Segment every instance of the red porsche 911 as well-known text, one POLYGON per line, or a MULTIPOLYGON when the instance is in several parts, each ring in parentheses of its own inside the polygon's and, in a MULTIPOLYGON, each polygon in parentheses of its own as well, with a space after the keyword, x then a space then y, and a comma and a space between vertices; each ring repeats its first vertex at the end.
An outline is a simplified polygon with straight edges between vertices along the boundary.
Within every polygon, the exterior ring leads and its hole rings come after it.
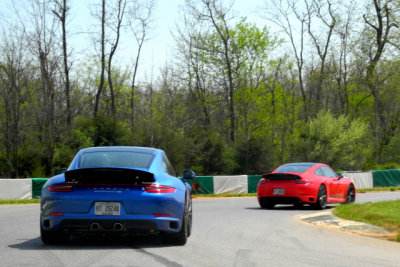
POLYGON ((262 208, 270 209, 279 204, 293 204, 298 207, 308 203, 317 209, 324 209, 328 204, 337 203, 354 203, 356 196, 356 189, 353 181, 335 173, 328 165, 321 163, 313 163, 305 162, 303 163, 291 163, 282 165, 277 168, 271 173, 264 174, 262 179, 258 182, 257 189, 257 195, 259 203, 262 208))

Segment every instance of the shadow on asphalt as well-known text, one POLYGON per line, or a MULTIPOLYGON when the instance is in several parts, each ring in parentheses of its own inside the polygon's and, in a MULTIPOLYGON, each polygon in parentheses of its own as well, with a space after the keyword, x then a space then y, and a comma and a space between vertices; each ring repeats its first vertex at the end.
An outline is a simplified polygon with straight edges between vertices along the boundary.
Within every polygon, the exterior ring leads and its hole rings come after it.
POLYGON ((94 249, 98 248, 107 249, 139 249, 159 247, 169 247, 170 245, 163 244, 159 236, 148 236, 144 237, 140 236, 130 237, 88 237, 84 236, 80 237, 75 236, 71 236, 69 241, 61 244, 51 245, 47 245, 43 244, 40 237, 35 238, 11 245, 8 247, 23 250, 53 250, 51 249, 60 250, 60 249, 67 250, 75 250, 94 249))

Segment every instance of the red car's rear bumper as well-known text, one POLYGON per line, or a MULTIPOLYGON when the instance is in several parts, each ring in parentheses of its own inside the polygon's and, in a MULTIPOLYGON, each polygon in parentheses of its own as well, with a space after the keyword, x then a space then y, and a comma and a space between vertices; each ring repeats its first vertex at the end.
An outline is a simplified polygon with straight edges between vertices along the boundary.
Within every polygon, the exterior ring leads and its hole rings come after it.
POLYGON ((273 199, 276 204, 285 204, 297 202, 308 203, 315 203, 317 199, 318 191, 318 187, 311 183, 305 184, 298 184, 294 181, 269 181, 264 184, 259 184, 257 187, 257 196, 259 201, 263 197, 273 199))

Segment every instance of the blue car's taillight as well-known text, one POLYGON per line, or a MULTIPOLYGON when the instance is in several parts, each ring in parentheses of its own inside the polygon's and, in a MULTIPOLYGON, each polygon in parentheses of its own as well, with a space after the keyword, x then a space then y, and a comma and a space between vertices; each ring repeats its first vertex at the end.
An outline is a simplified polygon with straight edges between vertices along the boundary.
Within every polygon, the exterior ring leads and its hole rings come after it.
POLYGON ((61 212, 52 212, 48 215, 51 216, 61 216, 65 213, 61 212))
POLYGON ((67 184, 55 184, 57 185, 52 185, 48 187, 48 191, 53 192, 69 192, 73 191, 73 185, 67 184))
POLYGON ((159 185, 155 184, 151 184, 153 185, 147 185, 143 188, 145 188, 145 192, 150 193, 173 193, 177 190, 176 189, 172 187, 159 185))

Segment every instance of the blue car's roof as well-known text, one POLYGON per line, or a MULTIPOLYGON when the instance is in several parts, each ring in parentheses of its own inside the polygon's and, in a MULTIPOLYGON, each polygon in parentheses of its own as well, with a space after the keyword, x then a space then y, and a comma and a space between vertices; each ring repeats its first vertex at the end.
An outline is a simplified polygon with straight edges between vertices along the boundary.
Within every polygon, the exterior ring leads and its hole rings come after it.
MULTIPOLYGON (((136 176, 142 172, 150 173, 152 178, 158 183, 168 186, 171 186, 182 189, 186 186, 177 178, 175 173, 167 172, 163 164, 166 157, 165 152, 161 149, 145 147, 123 146, 104 146, 102 147, 93 147, 81 149, 75 156, 66 172, 74 173, 78 173, 79 175, 72 175, 69 179, 75 179, 82 173, 88 176, 92 175, 92 173, 96 173, 97 169, 101 169, 102 173, 110 173, 114 171, 113 169, 125 169, 125 172, 119 172, 122 178, 124 173, 131 173, 136 170, 136 176), (138 154, 132 157, 124 155, 126 153, 138 154), (94 154, 97 154, 106 157, 98 157, 94 154)), ((66 173, 53 177, 53 183, 64 182, 66 173)))
POLYGON ((129 151, 136 152, 149 153, 153 154, 160 153, 162 150, 154 148, 144 147, 124 146, 107 146, 105 147, 93 147, 81 149, 80 152, 85 152, 104 151, 129 151))
MULTIPOLYGON (((141 169, 147 171, 155 171, 159 169, 159 166, 161 166, 160 161, 164 152, 163 150, 154 148, 145 147, 123 146, 105 146, 101 147, 93 147, 81 149, 76 155, 72 161, 68 169, 69 170, 82 168, 80 165, 80 160, 84 154, 99 153, 115 153, 125 153, 125 152, 145 155, 146 154, 151 157, 144 158, 140 157, 134 166, 132 162, 124 167, 132 167, 137 169, 141 169)), ((83 165, 83 168, 91 167, 114 167, 118 166, 123 167, 122 165, 109 162, 105 162, 101 160, 97 160, 96 158, 92 158, 91 162, 88 166, 83 165), (95 164, 99 163, 99 165, 95 164)))

